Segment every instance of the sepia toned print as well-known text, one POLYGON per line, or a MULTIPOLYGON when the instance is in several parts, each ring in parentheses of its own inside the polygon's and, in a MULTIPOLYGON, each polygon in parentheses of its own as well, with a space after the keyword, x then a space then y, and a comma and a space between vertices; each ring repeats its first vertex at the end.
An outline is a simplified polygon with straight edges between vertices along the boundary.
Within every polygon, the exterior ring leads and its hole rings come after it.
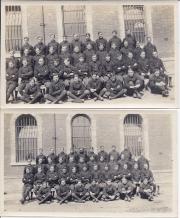
POLYGON ((149 3, 140 5, 124 4, 117 2, 110 4, 106 2, 101 3, 94 2, 93 4, 85 2, 67 3, 57 2, 53 4, 49 2, 43 4, 39 3, 21 3, 13 5, 6 3, 2 9, 4 15, 3 27, 5 31, 4 39, 5 43, 3 53, 5 54, 3 62, 4 68, 2 69, 3 79, 4 94, 7 94, 2 97, 9 107, 19 107, 23 105, 25 107, 30 104, 36 104, 36 107, 107 107, 115 106, 120 107, 175 107, 176 103, 176 53, 175 46, 176 40, 175 3, 167 4, 153 4, 149 3))
POLYGON ((175 115, 174 111, 112 110, 82 110, 60 111, 48 112, 40 111, 38 112, 25 110, 22 112, 9 112, 4 114, 4 142, 5 146, 4 151, 4 174, 5 172, 4 185, 5 192, 4 199, 4 208, 5 214, 11 213, 26 214, 30 215, 32 213, 39 214, 62 215, 60 214, 75 216, 99 216, 103 215, 108 216, 116 216, 140 214, 144 216, 147 214, 157 217, 162 216, 175 216, 176 212, 176 174, 175 141, 176 137, 173 131, 174 127, 175 115), (96 189, 95 193, 91 191, 96 189))

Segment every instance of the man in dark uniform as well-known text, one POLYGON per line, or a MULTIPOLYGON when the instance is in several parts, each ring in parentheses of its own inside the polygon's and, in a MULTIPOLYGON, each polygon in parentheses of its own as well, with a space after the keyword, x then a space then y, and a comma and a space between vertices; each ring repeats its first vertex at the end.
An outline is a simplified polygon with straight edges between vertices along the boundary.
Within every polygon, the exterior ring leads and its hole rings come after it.
POLYGON ((117 188, 111 181, 111 179, 108 179, 104 188, 103 187, 103 191, 102 200, 107 201, 112 201, 116 199, 118 197, 118 193, 117 188))
POLYGON ((43 149, 41 148, 40 147, 38 155, 36 157, 36 164, 38 164, 38 161, 41 157, 43 161, 42 163, 45 164, 47 163, 47 159, 43 152, 43 149))
POLYGON ((22 204, 24 204, 27 199, 27 197, 28 197, 30 193, 33 188, 34 179, 34 175, 33 174, 29 168, 27 168, 26 167, 25 172, 23 176, 22 182, 24 183, 22 196, 21 203, 22 204))
POLYGON ((9 62, 13 62, 15 68, 19 69, 20 65, 19 59, 16 57, 15 56, 15 52, 16 51, 12 50, 9 52, 9 56, 10 57, 6 58, 6 68, 10 67, 9 66, 9 62))
POLYGON ((138 61, 139 58, 142 51, 144 51, 141 47, 140 43, 138 40, 136 43, 136 46, 133 52, 133 55, 136 61, 138 61))
POLYGON ((125 176, 128 180, 131 180, 131 172, 129 168, 128 162, 125 162, 121 168, 120 167, 120 172, 121 178, 125 176))
POLYGON ((56 104, 58 103, 62 103, 64 98, 66 97, 67 93, 66 89, 65 91, 65 86, 63 81, 58 78, 60 77, 56 74, 54 74, 53 76, 53 80, 54 81, 50 82, 48 93, 49 94, 45 94, 45 99, 49 100, 51 102, 56 104))
POLYGON ((43 156, 39 156, 38 160, 36 160, 37 162, 35 167, 35 171, 37 174, 38 168, 41 168, 42 172, 46 173, 47 169, 46 162, 44 162, 43 156))
POLYGON ((63 40, 64 41, 60 42, 59 47, 59 52, 57 53, 61 54, 62 52, 62 47, 66 48, 64 47, 66 47, 67 54, 68 53, 72 52, 71 51, 71 44, 69 41, 68 43, 67 36, 63 36, 63 40))
POLYGON ((118 191, 120 195, 120 198, 127 201, 131 201, 132 196, 133 194, 134 186, 132 182, 126 179, 128 178, 124 177, 120 180, 122 181, 118 184, 118 191))
POLYGON ((112 44, 115 44, 118 51, 119 49, 120 51, 122 43, 121 39, 117 36, 117 31, 115 30, 113 31, 112 32, 112 37, 109 41, 108 44, 109 48, 112 48, 112 44))
POLYGON ((46 61, 49 68, 52 66, 53 66, 54 62, 54 60, 59 59, 59 55, 57 54, 55 49, 54 46, 50 46, 49 48, 48 46, 48 55, 46 57, 46 61))
POLYGON ((57 58, 53 60, 53 66, 52 64, 49 68, 50 72, 50 80, 52 80, 54 75, 58 75, 59 79, 63 79, 62 65, 60 64, 60 60, 57 58))
POLYGON ((153 76, 152 74, 149 80, 149 86, 151 90, 151 93, 156 94, 160 94, 164 97, 168 97, 169 96, 169 92, 167 86, 167 82, 165 76, 166 75, 160 74, 160 70, 159 69, 155 69, 153 76))
POLYGON ((103 156, 106 163, 109 159, 108 158, 108 153, 105 151, 104 146, 100 146, 100 150, 97 155, 98 155, 98 160, 100 160, 100 157, 103 156))
POLYGON ((39 200, 39 204, 42 204, 48 201, 51 201, 53 198, 51 191, 51 189, 48 185, 46 181, 44 182, 43 183, 41 188, 40 186, 40 188, 37 195, 37 199, 39 200))
POLYGON ((121 49, 120 50, 120 51, 122 54, 125 61, 127 57, 129 52, 133 52, 133 49, 129 47, 128 41, 126 40, 124 40, 123 43, 123 45, 121 49))
POLYGON ((102 92, 101 93, 102 87, 103 85, 101 80, 99 79, 101 78, 98 78, 96 73, 94 72, 93 71, 92 77, 89 81, 87 86, 89 90, 92 97, 94 97, 95 102, 97 100, 103 101, 103 100, 102 96, 104 91, 102 92))
POLYGON ((72 195, 72 190, 71 190, 69 185, 67 184, 65 179, 62 178, 60 182, 60 184, 59 189, 58 187, 56 194, 57 192, 57 196, 56 197, 60 204, 65 203, 63 202, 67 203, 70 199, 72 195))
POLYGON ((89 171, 88 165, 84 163, 82 166, 80 174, 81 181, 84 185, 87 190, 89 189, 90 184, 92 180, 92 176, 90 172, 89 171))
POLYGON ((92 197, 93 202, 97 202, 101 199, 103 192, 102 192, 100 187, 98 183, 95 179, 93 179, 91 184, 90 185, 89 190, 88 188, 91 199, 92 197))
POLYGON ((85 60, 88 65, 92 60, 92 57, 95 53, 95 51, 90 43, 88 44, 87 44, 85 49, 83 53, 85 56, 85 60))
POLYGON ((51 47, 53 47, 55 55, 56 54, 58 54, 59 50, 59 44, 55 39, 55 34, 51 34, 50 37, 50 41, 47 46, 47 53, 49 53, 50 46, 51 47))
POLYGON ((111 163, 110 161, 110 165, 111 177, 112 182, 115 182, 113 183, 118 184, 120 182, 121 178, 120 169, 119 164, 115 162, 116 163, 111 163))
POLYGON ((33 104, 37 102, 40 102, 43 96, 40 90, 40 88, 38 84, 37 85, 34 78, 32 78, 26 86, 23 94, 23 95, 19 98, 23 101, 30 104, 33 104))
POLYGON ((48 87, 49 89, 50 81, 50 72, 48 67, 45 63, 45 61, 43 57, 42 57, 40 58, 39 59, 38 64, 35 68, 34 71, 34 75, 37 80, 37 81, 39 85, 44 85, 47 91, 48 87))
POLYGON ((69 91, 67 91, 67 95, 72 98, 74 102, 83 103, 84 101, 84 97, 85 99, 88 94, 89 96, 90 91, 87 89, 86 89, 81 79, 80 80, 78 74, 75 74, 74 77, 75 78, 71 81, 69 91))
POLYGON ((23 171, 25 175, 27 169, 29 169, 29 172, 33 174, 34 176, 35 172, 34 164, 33 166, 32 164, 32 159, 29 155, 27 158, 27 165, 24 167, 24 171, 23 171))
POLYGON ((34 55, 34 50, 33 46, 29 44, 29 37, 25 36, 27 37, 24 37, 24 43, 21 48, 20 53, 22 57, 24 54, 24 50, 27 49, 29 50, 29 55, 34 55))
POLYGON ((51 189, 53 188, 57 189, 58 187, 58 175, 56 171, 55 172, 55 168, 52 164, 47 172, 46 177, 46 181, 48 182, 51 189))
POLYGON ((133 71, 138 72, 138 64, 135 58, 134 57, 132 52, 128 52, 128 55, 125 61, 126 69, 131 68, 133 71))
POLYGON ((133 166, 132 167, 131 172, 131 176, 134 186, 135 184, 134 194, 139 195, 139 189, 141 178, 141 171, 138 166, 138 162, 135 162, 133 166))
POLYGON ((38 167, 37 170, 37 172, 34 177, 34 193, 37 195, 38 192, 44 181, 45 183, 46 179, 46 176, 44 170, 40 167, 38 167))
POLYGON ((27 60, 29 67, 30 65, 33 69, 34 65, 34 58, 32 55, 31 56, 28 48, 25 48, 21 57, 20 62, 20 66, 22 66, 22 62, 25 58, 27 60))
POLYGON ((132 156, 132 154, 130 150, 128 149, 130 148, 124 148, 124 150, 120 153, 120 157, 122 160, 122 155, 124 155, 124 160, 129 161, 131 160, 132 156))
POLYGON ((96 54, 100 63, 103 64, 103 62, 104 62, 106 57, 108 53, 106 49, 105 50, 105 45, 102 43, 100 43, 98 48, 98 52, 97 50, 96 54))
POLYGON ((152 57, 149 62, 151 74, 152 73, 156 70, 154 69, 159 69, 162 74, 166 74, 167 73, 164 65, 162 61, 158 56, 158 54, 155 50, 152 55, 152 57))
POLYGON ((129 48, 133 50, 135 49, 136 45, 136 41, 135 37, 131 32, 129 29, 126 31, 126 35, 124 39, 123 38, 123 43, 126 39, 127 40, 129 48))
POLYGON ((142 154, 144 153, 141 153, 137 161, 138 162, 138 166, 140 170, 143 170, 144 168, 144 164, 147 164, 149 169, 149 162, 147 158, 142 154))
POLYGON ((34 47, 34 50, 36 50, 36 48, 39 48, 41 52, 41 55, 46 55, 46 47, 44 43, 43 42, 43 38, 40 36, 37 37, 38 42, 37 43, 34 47))
POLYGON ((78 180, 77 184, 74 185, 74 188, 72 192, 72 196, 75 200, 76 202, 81 203, 85 203, 85 199, 86 201, 89 197, 89 193, 88 191, 82 183, 81 180, 78 180))
POLYGON ((103 96, 105 98, 107 98, 111 100, 111 99, 115 99, 123 96, 126 94, 127 90, 123 88, 123 81, 119 79, 116 78, 116 74, 115 73, 111 73, 110 75, 110 79, 108 80, 106 84, 106 88, 103 89, 105 92, 103 96))
POLYGON ((149 184, 148 179, 149 178, 144 178, 141 184, 140 185, 140 190, 139 190, 141 198, 144 199, 149 199, 147 200, 152 201, 154 200, 153 195, 153 188, 151 184, 149 184))
POLYGON ((112 60, 110 55, 107 53, 105 57, 105 59, 102 63, 102 75, 104 83, 106 83, 109 79, 111 75, 109 74, 111 74, 113 70, 113 66, 114 64, 112 60))
POLYGON ((35 55, 33 57, 33 63, 34 67, 33 67, 35 70, 36 66, 40 65, 39 64, 39 59, 42 58, 43 58, 46 63, 46 56, 42 54, 41 55, 41 51, 39 47, 36 47, 35 51, 35 55))
POLYGON ((47 157, 47 158, 50 157, 52 161, 53 164, 57 164, 58 160, 58 158, 56 154, 55 153, 54 149, 52 148, 50 148, 50 152, 47 157))
POLYGON ((61 49, 61 53, 59 55, 60 63, 63 64, 64 64, 65 59, 67 59, 67 57, 70 61, 71 64, 72 60, 71 53, 69 51, 67 46, 65 45, 63 45, 61 49))
POLYGON ((15 66, 13 61, 10 61, 8 64, 8 68, 6 70, 6 102, 8 103, 10 96, 13 95, 13 92, 16 88, 18 84, 18 70, 15 66))
POLYGON ((18 80, 18 85, 19 83, 18 88, 19 93, 22 97, 23 93, 23 92, 30 79, 33 77, 33 70, 31 66, 29 65, 28 64, 27 59, 23 59, 22 63, 23 65, 23 66, 19 68, 18 75, 19 79, 18 80))
POLYGON ((82 55, 81 51, 80 53, 80 48, 77 46, 75 46, 71 55, 72 59, 72 65, 75 66, 79 63, 79 59, 82 55))
POLYGON ((100 168, 100 173, 99 177, 100 183, 99 182, 100 186, 101 188, 102 186, 103 190, 106 185, 106 182, 109 180, 111 180, 111 173, 109 168, 109 164, 105 162, 104 167, 105 168, 102 168, 103 164, 102 167, 99 162, 100 168))
POLYGON ((74 189, 74 185, 77 184, 79 179, 80 179, 80 175, 79 175, 77 166, 78 165, 74 164, 70 167, 69 168, 69 180, 71 188, 72 189, 74 189))
POLYGON ((100 50, 98 49, 101 48, 100 44, 102 44, 105 51, 106 50, 107 52, 108 48, 108 44, 107 40, 103 37, 103 33, 102 32, 98 32, 98 39, 96 41, 96 50, 100 50))
POLYGON ((127 95, 132 96, 135 98, 137 98, 141 99, 141 96, 140 91, 142 91, 144 87, 144 82, 142 78, 130 68, 128 70, 128 75, 126 76, 124 76, 124 86, 127 90, 127 95))
POLYGON ((91 77, 93 76, 91 75, 95 73, 99 78, 102 74, 102 66, 99 60, 98 59, 97 55, 95 54, 93 54, 92 59, 92 60, 89 64, 89 69, 91 77))
POLYGON ((72 48, 72 52, 76 46, 79 47, 79 51, 82 52, 83 52, 84 48, 84 46, 82 42, 79 37, 79 34, 75 33, 73 36, 73 39, 71 43, 72 48))
POLYGON ((95 42, 91 40, 90 33, 86 33, 86 35, 84 45, 84 49, 87 49, 88 45, 90 44, 92 48, 92 50, 94 50, 95 52, 96 48, 96 43, 95 42))
POLYGON ((58 155, 58 163, 56 165, 57 172, 62 172, 62 170, 65 166, 67 169, 67 157, 63 155, 58 155))
POLYGON ((90 75, 89 71, 89 67, 88 63, 85 62, 85 58, 84 55, 80 55, 79 57, 79 61, 76 65, 75 68, 76 66, 76 71, 79 77, 83 82, 85 86, 87 86, 89 79, 89 73, 90 75))
POLYGON ((125 60, 124 59, 122 53, 120 53, 117 57, 115 61, 114 62, 113 69, 116 74, 117 79, 122 80, 122 76, 125 75, 127 69, 126 68, 125 60))
POLYGON ((117 162, 119 159, 119 153, 116 149, 116 146, 114 145, 112 145, 112 148, 110 152, 109 153, 109 161, 112 155, 114 157, 114 161, 117 162))
POLYGON ((151 59, 154 51, 158 52, 157 51, 157 49, 155 45, 153 43, 152 45, 151 38, 152 37, 147 37, 147 43, 144 47, 145 53, 146 53, 146 57, 149 59, 151 59))
POLYGON ((69 170, 67 164, 66 162, 66 164, 61 167, 63 168, 59 168, 58 166, 58 178, 59 178, 58 182, 61 183, 61 180, 64 179, 69 186, 70 182, 70 177, 69 170))

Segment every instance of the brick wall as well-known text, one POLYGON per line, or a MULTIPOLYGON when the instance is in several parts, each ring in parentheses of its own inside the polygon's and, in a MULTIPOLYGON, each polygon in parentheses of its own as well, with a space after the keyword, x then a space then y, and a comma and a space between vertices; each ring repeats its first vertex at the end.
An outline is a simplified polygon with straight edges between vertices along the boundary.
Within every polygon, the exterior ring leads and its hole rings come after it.
MULTIPOLYGON (((153 170, 161 170, 172 169, 172 161, 171 132, 170 119, 169 115, 163 114, 149 114, 151 115, 146 115, 147 117, 148 128, 147 128, 149 140, 149 155, 151 166, 153 170)), ((122 151, 123 145, 120 136, 120 117, 124 116, 117 114, 112 115, 104 114, 95 114, 94 117, 96 121, 96 131, 97 151, 102 144, 108 152, 110 150, 112 145, 116 145, 118 150, 122 151)), ((12 126, 11 119, 13 115, 9 114, 5 116, 5 150, 4 148, 5 156, 5 176, 12 176, 21 175, 23 167, 10 165, 11 161, 11 144, 12 126)), ((50 147, 54 147, 54 114, 41 114, 40 116, 42 128, 42 142, 45 154, 49 152, 50 147)), ((67 139, 67 114, 57 114, 56 117, 56 135, 57 139, 56 143, 57 147, 57 153, 62 150, 63 146, 66 151, 67 139)), ((38 128, 41 129, 40 125, 38 128)), ((123 123, 122 119, 121 123, 123 123)))
MULTIPOLYGON (((33 45, 35 45, 37 41, 36 37, 39 36, 43 36, 43 27, 39 25, 42 24, 42 7, 40 6, 35 6, 37 7, 32 6, 28 6, 27 9, 27 14, 28 30, 28 34, 30 38, 30 43, 33 45)), ((57 27, 56 10, 56 6, 44 6, 44 13, 45 33, 46 43, 49 42, 49 35, 52 33, 57 34, 57 27)))
POLYGON ((159 55, 162 57, 173 57, 174 55, 174 11, 174 7, 172 6, 165 6, 159 5, 161 6, 152 6, 152 22, 153 34, 153 38, 155 45, 156 45, 159 52, 159 55))

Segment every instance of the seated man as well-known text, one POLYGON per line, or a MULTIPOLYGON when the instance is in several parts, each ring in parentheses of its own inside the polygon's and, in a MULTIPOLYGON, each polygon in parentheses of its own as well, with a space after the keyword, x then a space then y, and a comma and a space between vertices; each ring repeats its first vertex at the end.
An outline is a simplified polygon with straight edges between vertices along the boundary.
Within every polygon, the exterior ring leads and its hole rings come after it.
POLYGON ((134 186, 132 182, 128 180, 127 179, 126 177, 122 177, 121 181, 118 185, 118 192, 121 199, 127 201, 131 201, 132 196, 133 194, 134 186))
POLYGON ((15 67, 14 62, 10 61, 8 64, 8 67, 6 71, 6 102, 8 103, 10 96, 13 95, 13 92, 16 88, 18 84, 18 69, 15 67))
POLYGON ((29 195, 32 189, 33 189, 34 177, 33 173, 31 172, 29 168, 26 168, 25 172, 23 176, 22 182, 24 183, 22 196, 21 203, 22 204, 24 204, 27 199, 27 198, 29 195))
POLYGON ((40 188, 37 194, 37 199, 39 200, 39 204, 42 204, 46 202, 52 201, 53 197, 51 192, 51 188, 49 187, 47 182, 45 181, 40 188))
POLYGON ((29 65, 28 64, 27 59, 23 59, 22 62, 22 67, 20 67, 18 72, 19 76, 18 83, 19 84, 18 87, 19 94, 22 96, 23 94, 23 92, 30 79, 33 77, 33 70, 31 66, 29 65))
POLYGON ((63 79, 62 65, 60 64, 60 60, 59 59, 55 59, 54 58, 53 63, 49 68, 50 72, 50 79, 52 80, 54 74, 58 75, 60 79, 63 79))
POLYGON ((57 199, 60 203, 61 204, 65 202, 66 204, 68 201, 68 199, 69 201, 72 195, 72 190, 71 190, 69 185, 67 184, 65 179, 63 177, 60 182, 60 184, 59 188, 58 188, 56 193, 57 193, 56 199, 57 197, 57 199))
POLYGON ((50 72, 48 67, 45 63, 45 61, 43 57, 40 57, 38 61, 38 65, 36 66, 35 67, 34 72, 34 76, 37 80, 38 84, 41 86, 45 86, 46 90, 49 88, 50 82, 50 72))
POLYGON ((167 88, 167 84, 165 76, 164 76, 160 74, 160 70, 159 69, 155 69, 155 70, 154 74, 151 77, 149 81, 149 86, 151 90, 151 93, 156 94, 160 94, 164 97, 168 97, 169 95, 168 89, 167 88))
POLYGON ((102 200, 107 201, 112 201, 116 199, 118 196, 119 198, 117 189, 115 185, 115 184, 112 183, 111 180, 112 179, 108 179, 104 188, 103 187, 103 191, 102 200))
POLYGON ((126 66, 125 61, 121 52, 117 57, 115 61, 114 62, 113 69, 116 74, 117 79, 120 79, 121 80, 123 75, 125 75, 127 69, 126 66))
POLYGON ((112 61, 110 54, 107 53, 105 57, 105 60, 103 60, 102 65, 102 78, 105 84, 106 84, 106 83, 110 77, 111 75, 112 70, 113 72, 113 67, 114 63, 112 61))
POLYGON ((128 52, 128 55, 125 61, 125 63, 126 69, 130 68, 136 72, 138 71, 138 64, 136 59, 134 58, 133 53, 134 52, 128 52))
POLYGON ((55 48, 51 45, 48 49, 48 55, 46 57, 47 64, 49 68, 53 65, 54 61, 54 60, 59 59, 59 57, 57 53, 56 52, 55 48))
POLYGON ((148 201, 152 201, 154 200, 153 197, 153 187, 150 183, 149 185, 148 178, 144 178, 141 184, 140 185, 140 189, 139 191, 141 198, 146 199, 150 200, 148 201))
POLYGON ((139 188, 141 177, 141 172, 139 168, 138 169, 138 164, 139 163, 135 162, 133 168, 131 170, 131 176, 133 183, 135 186, 134 192, 133 194, 139 195, 139 188))
POLYGON ((110 99, 110 100, 122 97, 126 94, 127 91, 128 90, 123 88, 123 84, 122 80, 116 78, 116 77, 115 73, 111 73, 111 75, 109 79, 106 84, 106 88, 103 89, 105 93, 104 93, 103 97, 106 98, 110 99))
POLYGON ((141 99, 141 96, 140 91, 142 91, 144 87, 144 83, 143 79, 130 68, 128 70, 128 75, 126 76, 124 76, 124 86, 127 90, 127 95, 132 96, 135 98, 137 98, 141 99))
POLYGON ((45 182, 46 181, 46 177, 45 173, 41 167, 38 167, 37 170, 37 172, 34 177, 34 191, 37 196, 37 194, 38 192, 44 181, 45 182))
POLYGON ((24 59, 26 59, 29 66, 31 66, 33 69, 34 65, 34 59, 32 55, 30 55, 30 52, 28 48, 25 48, 23 52, 23 54, 20 60, 20 64, 22 67, 23 63, 22 63, 24 59))
POLYGON ((92 74, 96 74, 98 76, 96 77, 101 77, 102 73, 102 66, 99 60, 98 61, 98 56, 95 54, 93 54, 91 62, 89 64, 89 70, 92 78, 92 74))
POLYGON ((72 58, 72 62, 73 66, 76 66, 79 62, 80 56, 82 56, 82 52, 81 54, 80 49, 78 46, 75 46, 73 50, 73 52, 71 56, 72 58))
POLYGON ((40 148, 37 156, 36 157, 36 164, 38 164, 38 161, 41 157, 43 161, 43 164, 46 164, 47 163, 47 159, 44 153, 43 154, 43 150, 44 149, 40 148))
POLYGON ((112 148, 110 152, 109 153, 109 161, 112 155, 114 157, 114 161, 117 162, 119 159, 119 153, 116 149, 116 146, 114 145, 112 145, 112 148))
POLYGON ((72 192, 72 197, 76 199, 74 200, 77 201, 79 203, 84 203, 86 202, 84 201, 89 199, 89 193, 87 189, 85 188, 84 184, 82 184, 81 180, 78 180, 77 184, 74 185, 74 188, 72 192))
POLYGON ((40 88, 38 84, 36 83, 35 78, 32 78, 26 86, 23 94, 23 95, 19 98, 23 101, 30 104, 33 104, 37 102, 40 102, 43 96, 40 90, 40 88))
POLYGON ((80 80, 78 74, 75 74, 74 77, 75 78, 71 81, 69 91, 68 90, 67 95, 73 99, 74 99, 74 102, 82 103, 84 102, 84 98, 86 98, 88 94, 89 96, 90 91, 86 89, 81 79, 80 80))
POLYGON ((51 165, 49 170, 48 171, 46 175, 46 179, 49 184, 50 188, 55 188, 57 191, 58 185, 58 175, 56 171, 55 172, 55 167, 52 165, 51 165))
POLYGON ((92 78, 89 80, 88 85, 89 86, 87 86, 89 90, 92 97, 94 97, 95 102, 96 101, 98 100, 103 101, 102 94, 103 96, 104 90, 102 92, 102 83, 101 79, 97 77, 96 73, 93 73, 92 78))
POLYGON ((56 104, 58 103, 62 103, 62 100, 64 100, 66 96, 67 92, 65 89, 65 86, 63 81, 59 79, 59 78, 58 74, 54 74, 53 76, 53 80, 54 81, 50 82, 48 93, 49 94, 45 94, 45 99, 49 100, 51 102, 56 104))
POLYGON ((101 198, 103 194, 103 192, 101 190, 100 185, 99 187, 98 181, 95 180, 97 179, 93 179, 90 185, 88 190, 89 190, 90 197, 92 198, 93 202, 98 202, 101 198))

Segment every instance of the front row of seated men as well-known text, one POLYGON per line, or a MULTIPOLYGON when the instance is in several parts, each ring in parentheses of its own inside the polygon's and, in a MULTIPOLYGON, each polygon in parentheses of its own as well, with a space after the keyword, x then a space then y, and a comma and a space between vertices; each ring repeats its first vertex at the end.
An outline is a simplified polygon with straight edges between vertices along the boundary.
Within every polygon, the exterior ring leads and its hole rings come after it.
POLYGON ((92 200, 93 202, 104 201, 112 201, 118 199, 129 201, 136 196, 139 196, 143 199, 148 199, 149 201, 153 201, 154 197, 159 194, 159 186, 156 186, 152 172, 149 168, 149 161, 142 155, 137 159, 133 157, 129 149, 125 149, 120 153, 116 151, 116 147, 112 145, 112 151, 108 154, 104 149, 102 145, 100 151, 96 155, 93 150, 87 152, 81 148, 78 152, 72 151, 68 154, 61 152, 57 157, 55 154, 53 148, 47 157, 41 152, 36 158, 36 164, 35 166, 31 164, 31 159, 28 159, 28 163, 25 167, 22 182, 24 183, 23 188, 23 192, 21 202, 23 204, 27 201, 31 200, 34 194, 39 202, 39 204, 48 203, 52 202, 55 198, 60 204, 72 201, 81 203, 92 200))

